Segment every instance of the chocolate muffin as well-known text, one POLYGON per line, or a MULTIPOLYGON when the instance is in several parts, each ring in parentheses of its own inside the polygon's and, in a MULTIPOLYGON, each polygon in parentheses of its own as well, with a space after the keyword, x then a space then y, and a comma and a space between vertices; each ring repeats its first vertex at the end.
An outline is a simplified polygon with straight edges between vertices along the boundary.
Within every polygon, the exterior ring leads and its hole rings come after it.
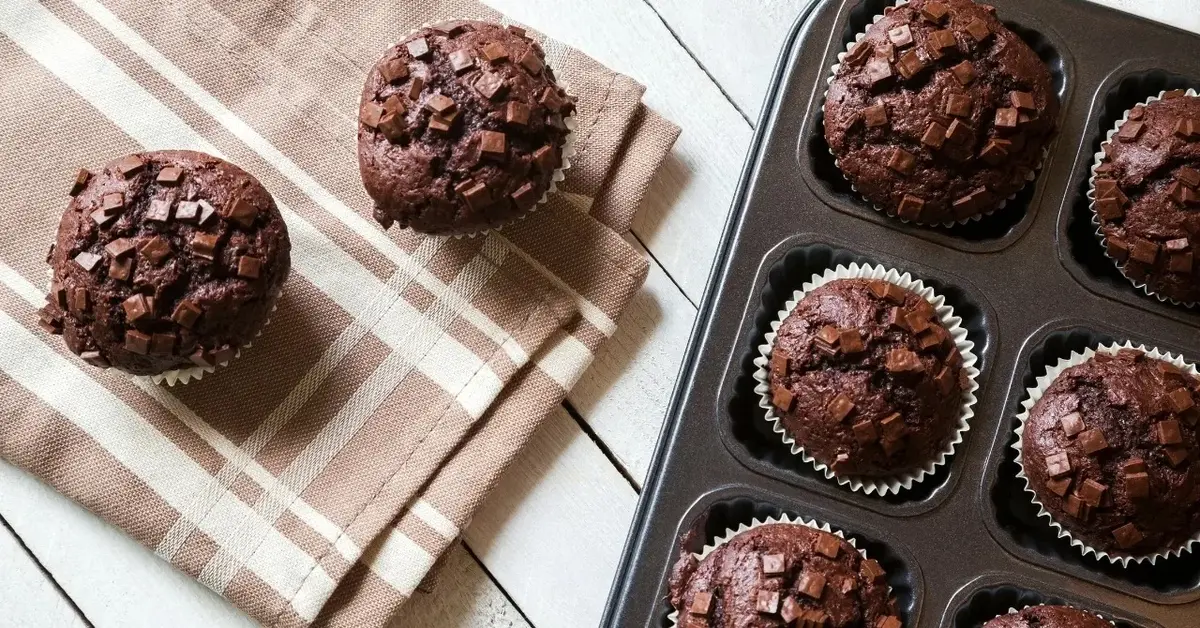
POLYGON ((1200 245, 1200 153, 1200 99, 1175 90, 1166 93, 1161 100, 1134 107, 1112 140, 1103 144, 1104 156, 1095 173, 1093 206, 1108 253, 1121 267, 1125 275, 1154 294, 1167 299, 1190 303, 1200 301, 1200 274, 1196 269, 1195 247, 1200 245))
POLYGON ((775 523, 759 526, 738 534, 700 560, 686 550, 673 569, 669 585, 670 604, 678 611, 678 625, 682 628, 732 628, 786 626, 807 626, 829 628, 901 628, 902 624, 890 595, 885 572, 877 561, 865 558, 850 544, 837 536, 799 524, 775 523))
POLYGON ((1095 614, 1065 606, 1033 606, 1017 612, 995 618, 984 624, 983 628, 1114 628, 1111 623, 1102 619, 1095 614))
POLYGON ((1200 412, 1195 403, 1200 381, 1166 361, 1154 359, 1135 349, 1122 349, 1115 354, 1103 352, 1059 374, 1029 412, 1021 439, 1022 467, 1038 500, 1055 521, 1087 546, 1119 556, 1146 555, 1178 548, 1200 531, 1200 438, 1196 425, 1200 412))
POLYGON ((824 110, 825 136, 843 174, 867 200, 890 215, 924 224, 956 222, 994 210, 1023 187, 1039 164, 1057 123, 1059 105, 1048 69, 1032 49, 997 18, 993 8, 966 0, 914 0, 903 6, 891 8, 844 57, 828 89, 824 110))
POLYGON ((807 453, 839 475, 890 476, 917 469, 936 459, 953 437, 962 412, 963 392, 970 384, 959 350, 931 304, 916 293, 884 280, 837 279, 807 293, 780 325, 769 359, 769 395, 785 429, 807 453))
POLYGON ((153 375, 193 366, 208 367, 226 363, 263 328, 290 271, 290 244, 287 228, 272 197, 254 177, 234 165, 207 154, 188 151, 158 151, 127 155, 109 163, 96 173, 80 170, 70 191, 72 199, 63 214, 49 259, 53 272, 48 305, 41 312, 41 325, 50 332, 63 335, 68 348, 88 363, 101 368, 114 367, 136 375, 153 375))
POLYGON ((459 21, 423 28, 388 50, 369 72, 361 97, 357 151, 363 184, 375 203, 374 217, 385 229, 394 224, 430 234, 465 234, 500 226, 530 211, 550 188, 554 172, 561 166, 568 129, 565 119, 574 112, 574 100, 558 86, 540 45, 529 38, 522 29, 474 21, 459 21))

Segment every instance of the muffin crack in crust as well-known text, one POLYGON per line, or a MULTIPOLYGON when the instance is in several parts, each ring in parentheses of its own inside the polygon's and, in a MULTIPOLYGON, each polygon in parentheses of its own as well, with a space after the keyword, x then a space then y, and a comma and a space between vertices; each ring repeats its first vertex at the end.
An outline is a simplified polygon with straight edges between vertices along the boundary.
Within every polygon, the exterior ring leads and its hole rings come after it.
POLYGON ((1061 372, 1030 411, 1022 437, 1022 465, 1032 490, 1054 520, 1089 547, 1121 555, 1144 555, 1179 548, 1200 530, 1200 432, 1197 428, 1200 410, 1195 404, 1200 382, 1171 363, 1149 357, 1136 349, 1122 349, 1117 354, 1101 353, 1061 372))
POLYGON ((290 243, 286 227, 271 195, 250 174, 218 158, 192 151, 161 151, 127 155, 106 165, 98 174, 81 169, 70 189, 71 200, 60 221, 57 237, 48 257, 53 273, 47 304, 40 314, 40 324, 51 333, 62 334, 68 347, 88 363, 101 368, 115 367, 136 375, 151 375, 193 366, 209 367, 226 363, 259 332, 273 307, 290 271, 290 243))
POLYGON ((770 399, 788 433, 813 457, 840 475, 886 476, 917 468, 935 459, 951 439, 962 410, 962 391, 969 385, 963 359, 948 330, 942 324, 932 304, 919 295, 884 280, 839 279, 806 293, 779 327, 768 364, 770 399))
POLYGON ((890 594, 885 571, 877 561, 865 558, 848 542, 832 534, 799 524, 769 523, 741 532, 699 560, 684 550, 672 571, 669 587, 669 602, 678 612, 678 625, 682 628, 765 628, 779 626, 804 626, 832 628, 901 628, 902 624, 890 594))
POLYGON ((466 234, 504 225, 532 209, 550 188, 555 170, 562 165, 562 151, 569 132, 566 120, 575 110, 574 99, 558 86, 540 45, 529 38, 521 28, 473 21, 440 23, 420 30, 388 50, 369 72, 362 92, 359 115, 358 152, 362 182, 375 203, 374 217, 385 229, 394 224, 433 234, 466 234))
POLYGON ((1200 244, 1200 99, 1178 90, 1164 93, 1162 100, 1134 107, 1115 135, 1103 145, 1104 154, 1095 171, 1093 208, 1103 234, 1108 255, 1118 263, 1127 277, 1146 286, 1149 291, 1162 297, 1188 303, 1200 301, 1200 275, 1196 271, 1195 247, 1200 244))
POLYGON ((824 110, 825 136, 843 174, 869 202, 902 219, 928 224, 960 221, 991 211, 1026 184, 1054 131, 1059 107, 1048 69, 1028 45, 1003 25, 990 8, 965 0, 917 0, 889 10, 843 58, 828 89, 824 110))

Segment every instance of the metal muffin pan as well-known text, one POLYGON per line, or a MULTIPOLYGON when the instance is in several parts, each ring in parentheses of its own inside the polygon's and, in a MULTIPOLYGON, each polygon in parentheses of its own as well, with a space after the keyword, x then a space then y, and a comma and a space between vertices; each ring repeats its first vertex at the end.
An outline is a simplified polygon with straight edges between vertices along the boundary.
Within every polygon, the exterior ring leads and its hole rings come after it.
POLYGON ((1125 628, 1192 628, 1200 626, 1200 555, 1125 568, 1082 556, 1036 515, 1013 463, 1015 416, 1028 386, 1047 364, 1073 350, 1117 339, 1145 343, 1200 361, 1200 312, 1161 302, 1138 291, 1104 255, 1095 237, 1085 194, 1090 165, 1106 133, 1125 110, 1164 89, 1200 86, 1200 37, 1078 0, 992 0, 1002 20, 1030 44, 1050 66, 1062 104, 1060 130, 1037 177, 1002 212, 948 229, 909 225, 874 210, 840 177, 824 139, 821 113, 829 70, 849 41, 892 1, 886 0, 820 0, 798 19, 784 48, 757 130, 603 620, 605 626, 667 627, 667 580, 681 547, 695 548, 726 528, 782 513, 818 519, 853 536, 886 566, 907 627, 974 627, 1014 606, 1060 602, 1095 610, 1125 628), (753 358, 776 311, 801 283, 823 269, 852 261, 878 263, 908 272, 937 287, 961 316, 980 357, 980 387, 970 430, 948 463, 912 490, 881 498, 851 491, 805 466, 770 430, 753 392, 753 358))

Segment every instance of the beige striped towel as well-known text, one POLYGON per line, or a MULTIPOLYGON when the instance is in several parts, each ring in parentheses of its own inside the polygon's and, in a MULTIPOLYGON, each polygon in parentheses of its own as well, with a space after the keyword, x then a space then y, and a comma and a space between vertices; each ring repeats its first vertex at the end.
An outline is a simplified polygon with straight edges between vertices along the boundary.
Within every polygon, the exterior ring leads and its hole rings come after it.
POLYGON ((391 3, 362 0, 3 0, 0 4, 0 174, 0 456, 41 477, 268 626, 384 626, 464 527, 498 476, 581 374, 646 275, 648 263, 622 238, 651 179, 679 131, 639 103, 643 87, 562 45, 546 41, 549 61, 579 99, 577 157, 558 193, 528 219, 486 236, 454 240, 378 229, 359 180, 355 151, 356 101, 367 69, 384 48, 425 22, 464 17, 502 19, 471 0, 391 3), (293 272, 271 324, 241 359, 204 380, 173 389, 85 365, 36 325, 47 273, 44 259, 74 171, 129 151, 190 148, 226 157, 254 174, 276 195, 293 241, 293 272))

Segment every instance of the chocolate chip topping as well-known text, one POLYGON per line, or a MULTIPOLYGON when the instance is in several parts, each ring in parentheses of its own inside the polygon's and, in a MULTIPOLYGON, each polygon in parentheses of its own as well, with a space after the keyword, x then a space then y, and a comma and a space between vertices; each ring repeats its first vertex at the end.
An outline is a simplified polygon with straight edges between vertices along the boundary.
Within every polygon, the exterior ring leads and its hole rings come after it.
POLYGON ((832 467, 837 474, 884 476, 919 467, 935 458, 952 436, 961 411, 961 355, 930 304, 919 295, 882 280, 844 279, 831 282, 806 294, 781 325, 771 354, 770 391, 786 431, 817 460, 832 467))
POLYGON ((868 201, 893 215, 925 224, 960 221, 991 210, 1026 184, 1026 176, 1037 167, 1056 126, 1059 106, 1049 71, 1033 50, 987 9, 968 0, 914 0, 887 13, 845 57, 829 88, 824 109, 825 135, 842 171, 868 201))
POLYGON ((431 234, 472 233, 506 223, 532 208, 548 190, 568 132, 563 118, 574 111, 574 101, 557 85, 540 46, 520 31, 482 22, 457 22, 452 31, 435 24, 386 51, 369 75, 363 90, 358 140, 360 169, 365 187, 375 202, 374 216, 385 228, 395 224, 431 234), (387 107, 390 98, 408 105, 387 107))
POLYGON ((1112 624, 1093 613, 1085 610, 1062 606, 1031 606, 1021 611, 1000 616, 985 623, 982 628, 1112 628, 1112 624))
POLYGON ((214 157, 190 151, 161 151, 125 156, 91 175, 63 214, 50 264, 53 270, 51 318, 60 322, 67 347, 93 365, 118 368, 141 376, 193 365, 190 355, 241 346, 258 334, 290 270, 290 245, 285 225, 271 196, 247 172, 214 157), (259 259, 256 277, 239 271, 239 259, 259 259), (112 217, 101 224, 94 219, 96 211, 112 217))
POLYGON ((1200 121, 1200 97, 1181 96, 1157 101, 1135 109, 1140 119, 1123 124, 1114 141, 1107 143, 1106 155, 1096 176, 1094 208, 1110 253, 1128 277, 1147 286, 1154 294, 1188 303, 1200 300, 1200 273, 1196 272, 1194 247, 1200 244, 1200 134, 1176 133, 1180 121, 1200 121))
POLYGON ((679 611, 679 628, 731 628, 750 625, 840 626, 876 626, 886 618, 897 616, 894 600, 890 598, 885 575, 876 561, 866 559, 846 541, 828 533, 797 524, 780 523, 763 525, 740 533, 699 561, 689 552, 683 551, 672 572, 669 588, 670 603, 679 611))
POLYGON ((1032 409, 1023 434, 1023 467, 1039 500, 1059 523, 1087 545, 1104 551, 1139 555, 1176 548, 1200 529, 1200 466, 1195 459, 1200 440, 1196 424, 1200 413, 1194 405, 1200 382, 1169 364, 1128 349, 1117 355, 1102 353, 1059 374, 1032 409))

